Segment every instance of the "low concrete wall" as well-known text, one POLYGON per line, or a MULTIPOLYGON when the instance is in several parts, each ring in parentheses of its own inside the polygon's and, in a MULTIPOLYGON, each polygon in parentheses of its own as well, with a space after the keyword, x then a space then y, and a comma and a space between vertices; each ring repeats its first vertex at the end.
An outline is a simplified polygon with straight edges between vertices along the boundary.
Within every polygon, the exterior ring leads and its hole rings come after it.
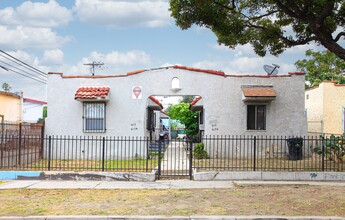
POLYGON ((200 181, 223 180, 275 180, 280 181, 278 180, 293 181, 311 181, 309 180, 318 181, 345 181, 345 172, 265 172, 259 171, 253 172, 255 171, 239 172, 220 172, 212 171, 210 172, 194 172, 193 176, 195 181, 200 181))
POLYGON ((151 182, 155 181, 155 172, 148 173, 130 172, 57 172, 53 171, 45 172, 23 171, 0 171, 0 180, 72 180, 76 181, 80 180, 87 181, 134 181, 147 182, 151 182))

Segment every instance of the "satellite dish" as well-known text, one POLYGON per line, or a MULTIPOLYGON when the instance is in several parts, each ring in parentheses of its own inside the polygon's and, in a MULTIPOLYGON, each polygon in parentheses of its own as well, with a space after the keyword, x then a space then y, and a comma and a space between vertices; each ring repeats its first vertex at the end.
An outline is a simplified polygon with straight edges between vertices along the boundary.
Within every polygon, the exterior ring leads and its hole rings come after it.
POLYGON ((264 65, 263 67, 267 74, 270 75, 274 75, 278 74, 278 68, 280 68, 280 66, 276 64, 272 64, 273 66, 268 65, 264 65))

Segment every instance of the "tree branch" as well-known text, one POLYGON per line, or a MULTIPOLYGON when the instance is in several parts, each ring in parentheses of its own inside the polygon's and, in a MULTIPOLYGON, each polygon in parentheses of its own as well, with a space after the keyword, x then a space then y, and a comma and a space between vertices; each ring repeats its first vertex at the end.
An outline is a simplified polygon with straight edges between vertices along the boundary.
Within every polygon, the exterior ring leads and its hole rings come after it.
MULTIPOLYGON (((291 46, 303 45, 314 40, 316 40, 316 37, 308 37, 303 39, 297 40, 292 40, 287 37, 284 36, 276 32, 273 32, 273 34, 274 34, 286 44, 286 45, 291 46)), ((267 30, 269 29, 263 26, 260 26, 252 24, 249 21, 246 26, 249 28, 254 28, 263 30, 267 30)))
POLYGON ((298 8, 299 7, 294 7, 292 6, 290 7, 295 9, 295 11, 291 10, 290 9, 289 7, 284 5, 280 0, 274 0, 274 1, 278 7, 279 8, 285 13, 291 17, 295 18, 299 18, 301 19, 303 18, 301 12, 298 8))
POLYGON ((326 17, 330 15, 330 14, 334 8, 334 3, 335 5, 334 1, 330 0, 328 0, 325 5, 322 11, 318 17, 317 16, 317 21, 315 22, 319 23, 323 23, 323 22, 326 18, 326 17))
POLYGON ((334 40, 336 42, 342 37, 340 36, 345 36, 345 32, 340 32, 336 37, 334 40))
POLYGON ((255 17, 250 17, 242 13, 240 13, 241 15, 249 20, 254 20, 261 19, 261 18, 269 16, 274 14, 278 12, 279 12, 279 10, 276 10, 272 11, 266 14, 261 15, 256 17, 254 16, 255 17))
POLYGON ((231 10, 235 10, 236 9, 235 0, 232 0, 232 2, 231 7, 227 5, 222 4, 215 0, 213 0, 213 3, 217 4, 218 6, 222 6, 221 7, 231 11, 231 10))

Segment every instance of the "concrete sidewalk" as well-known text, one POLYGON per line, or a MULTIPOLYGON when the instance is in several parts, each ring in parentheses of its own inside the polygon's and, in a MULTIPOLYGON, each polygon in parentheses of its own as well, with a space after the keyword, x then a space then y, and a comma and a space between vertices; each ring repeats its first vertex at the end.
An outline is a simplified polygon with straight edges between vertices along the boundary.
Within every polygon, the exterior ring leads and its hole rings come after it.
POLYGON ((180 180, 159 180, 154 182, 108 181, 73 181, 29 180, 12 180, 10 181, 4 181, 4 183, 0 185, 0 189, 17 189, 21 188, 32 189, 193 189, 216 188, 231 188, 235 186, 244 186, 267 185, 313 185, 336 186, 345 186, 345 182, 328 182, 324 181, 320 182, 312 181, 202 181, 180 180))

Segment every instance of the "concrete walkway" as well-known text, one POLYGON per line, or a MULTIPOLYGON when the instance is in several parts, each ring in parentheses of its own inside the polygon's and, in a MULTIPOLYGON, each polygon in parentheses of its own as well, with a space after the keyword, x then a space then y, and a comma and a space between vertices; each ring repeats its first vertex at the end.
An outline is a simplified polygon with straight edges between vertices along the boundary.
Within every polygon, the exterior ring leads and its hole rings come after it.
POLYGON ((161 167, 161 174, 164 175, 188 175, 189 173, 189 162, 186 149, 186 143, 183 141, 171 141, 165 151, 164 156, 161 167))

